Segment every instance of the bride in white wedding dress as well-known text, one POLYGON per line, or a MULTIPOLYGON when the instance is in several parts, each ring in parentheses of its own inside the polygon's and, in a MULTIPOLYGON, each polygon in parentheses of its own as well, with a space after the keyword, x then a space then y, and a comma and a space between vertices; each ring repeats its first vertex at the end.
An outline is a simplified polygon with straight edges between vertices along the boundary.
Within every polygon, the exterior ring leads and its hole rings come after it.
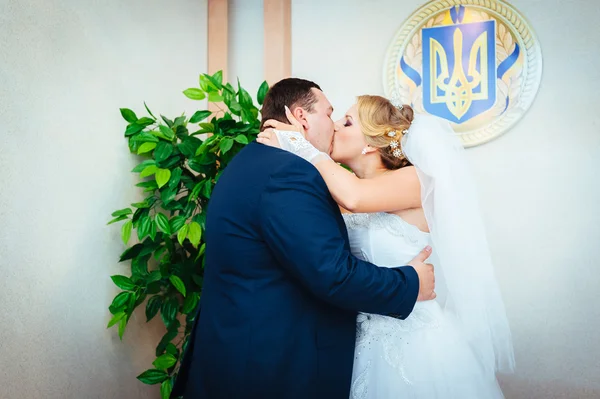
POLYGON ((257 141, 293 152, 314 164, 324 179, 333 197, 341 207, 351 212, 344 214, 352 251, 358 257, 383 267, 394 267, 407 263, 427 245, 433 246, 432 263, 436 265, 437 300, 418 303, 405 321, 385 316, 360 313, 357 318, 357 334, 351 398, 400 399, 491 399, 503 397, 495 376, 496 371, 511 372, 514 368, 514 359, 510 332, 502 300, 495 277, 476 197, 476 191, 469 172, 464 150, 447 122, 431 116, 414 115, 410 106, 395 106, 385 98, 377 96, 359 96, 357 102, 337 124, 331 154, 320 153, 302 135, 302 125, 288 112, 292 126, 269 120, 265 125, 274 127, 260 134, 257 141), (354 174, 339 166, 336 162, 348 165, 354 174))

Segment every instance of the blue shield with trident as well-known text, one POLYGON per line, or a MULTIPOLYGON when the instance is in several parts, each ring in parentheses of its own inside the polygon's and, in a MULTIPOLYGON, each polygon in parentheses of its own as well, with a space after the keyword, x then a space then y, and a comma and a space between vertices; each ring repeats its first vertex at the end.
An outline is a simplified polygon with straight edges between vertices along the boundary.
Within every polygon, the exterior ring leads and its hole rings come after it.
POLYGON ((495 20, 481 22, 460 24, 456 24, 422 29, 423 63, 423 106, 427 112, 458 124, 463 123, 489 109, 495 104, 496 95, 495 20))

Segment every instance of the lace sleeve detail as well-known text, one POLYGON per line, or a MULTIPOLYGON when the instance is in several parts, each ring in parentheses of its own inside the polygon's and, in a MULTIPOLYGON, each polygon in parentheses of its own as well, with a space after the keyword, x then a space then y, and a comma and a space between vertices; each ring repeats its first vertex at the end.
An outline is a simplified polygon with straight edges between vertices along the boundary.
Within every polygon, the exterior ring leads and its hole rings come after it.
POLYGON ((320 151, 316 148, 298 132, 292 131, 287 131, 275 130, 279 142, 282 149, 291 152, 313 164, 327 159, 331 159, 328 155, 320 151))

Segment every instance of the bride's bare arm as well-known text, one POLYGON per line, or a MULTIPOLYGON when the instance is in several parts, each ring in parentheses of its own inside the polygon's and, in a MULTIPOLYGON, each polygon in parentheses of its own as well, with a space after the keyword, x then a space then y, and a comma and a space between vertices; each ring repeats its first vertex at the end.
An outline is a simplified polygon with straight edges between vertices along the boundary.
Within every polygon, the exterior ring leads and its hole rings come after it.
MULTIPOLYGON (((390 171, 371 179, 360 179, 350 172, 326 156, 318 156, 312 161, 325 181, 331 194, 337 203, 342 207, 353 213, 392 212, 409 209, 421 207, 420 188, 420 183, 414 167, 406 167, 396 170, 390 171)), ((267 121, 264 126, 271 126, 273 129, 267 129, 259 135, 257 141, 264 144, 282 148, 273 130, 294 131, 301 133, 301 127, 285 124, 275 121, 267 121)))
POLYGON ((387 172, 374 178, 366 179, 360 179, 330 159, 316 162, 315 166, 325 181, 331 194, 338 204, 353 213, 392 212, 407 209, 417 208, 421 206, 420 189, 420 183, 415 168, 411 166, 387 172))

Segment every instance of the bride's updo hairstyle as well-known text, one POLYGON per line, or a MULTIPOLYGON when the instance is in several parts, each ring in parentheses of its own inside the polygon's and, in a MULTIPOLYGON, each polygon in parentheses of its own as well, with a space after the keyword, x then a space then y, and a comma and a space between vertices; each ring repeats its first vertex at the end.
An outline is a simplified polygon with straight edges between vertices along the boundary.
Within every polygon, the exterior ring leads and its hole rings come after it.
POLYGON ((383 97, 374 95, 362 95, 357 98, 357 107, 360 127, 362 132, 365 136, 367 144, 372 147, 378 148, 383 164, 388 170, 393 170, 412 165, 402 151, 401 144, 403 136, 407 133, 414 116, 414 111, 408 104, 401 107, 396 107, 387 99, 383 97))

